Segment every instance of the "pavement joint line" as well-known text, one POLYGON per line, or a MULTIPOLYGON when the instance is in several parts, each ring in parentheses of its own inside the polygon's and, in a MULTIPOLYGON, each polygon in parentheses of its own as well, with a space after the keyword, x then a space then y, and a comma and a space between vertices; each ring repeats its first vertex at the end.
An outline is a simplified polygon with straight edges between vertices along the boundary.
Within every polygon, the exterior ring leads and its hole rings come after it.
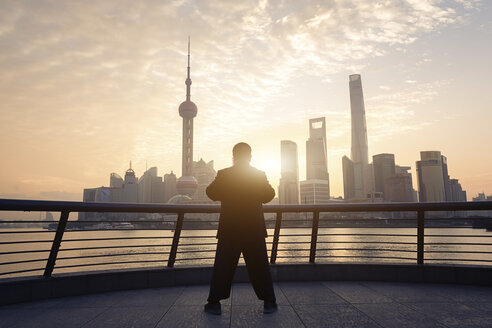
POLYGON ((102 311, 94 317, 91 319, 90 319, 80 326, 78 327, 82 328, 87 325, 94 320, 96 320, 96 318, 100 316, 104 313, 110 309, 111 309, 111 307, 107 307, 106 309, 102 311))
POLYGON ((299 319, 301 323, 305 328, 307 327, 306 325, 298 313, 295 308, 290 301, 289 297, 287 295, 283 290, 280 284, 277 284, 279 288, 282 292, 289 304, 289 305, 293 310, 296 315, 299 319))
POLYGON ((168 308, 158 321, 156 323, 154 326, 154 328, 156 328, 158 324, 159 324, 169 311, 176 303, 181 296, 184 292, 186 288, 187 287, 183 287, 182 289, 181 287, 181 293, 176 297, 174 301, 168 308))
MULTIPOLYGON (((450 327, 428 315, 414 309, 409 306, 410 303, 413 303, 411 302, 401 302, 393 298, 388 295, 380 293, 380 295, 381 294, 391 299, 397 304, 401 305, 413 311, 414 311, 424 317, 425 317, 434 322, 442 325, 446 327, 450 328, 450 327)), ((372 290, 378 293, 379 293, 379 292, 368 286, 364 284, 366 282, 362 282, 363 285, 372 290)), ((422 302, 412 302, 414 303, 420 303, 422 302)), ((454 302, 449 302, 452 303, 454 302)))
MULTIPOLYGON (((384 328, 384 326, 383 326, 369 315, 362 311, 353 303, 346 299, 341 295, 337 293, 337 292, 333 290, 323 282, 322 281, 322 285, 327 288, 332 292, 338 296, 342 299, 347 302, 347 304, 351 306, 357 310, 355 311, 357 311, 368 317, 371 320, 377 325, 380 327, 384 328)), ((353 283, 363 287, 366 287, 359 283, 361 282, 353 282, 353 283)), ((379 293, 375 292, 378 294, 381 294, 379 293)))

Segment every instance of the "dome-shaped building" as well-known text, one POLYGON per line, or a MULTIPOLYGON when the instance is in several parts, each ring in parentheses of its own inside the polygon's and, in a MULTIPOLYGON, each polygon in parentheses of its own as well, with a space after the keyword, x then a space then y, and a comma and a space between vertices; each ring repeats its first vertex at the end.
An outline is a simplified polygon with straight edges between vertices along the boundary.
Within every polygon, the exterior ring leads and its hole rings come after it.
POLYGON ((178 194, 169 199, 168 204, 176 204, 174 205, 185 204, 190 203, 192 200, 189 196, 178 194))

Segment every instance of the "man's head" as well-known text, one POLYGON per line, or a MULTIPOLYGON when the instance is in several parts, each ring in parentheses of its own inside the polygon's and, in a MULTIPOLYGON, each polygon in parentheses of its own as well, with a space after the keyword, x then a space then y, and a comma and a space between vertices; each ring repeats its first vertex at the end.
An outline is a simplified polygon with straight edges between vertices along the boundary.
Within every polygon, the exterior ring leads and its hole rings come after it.
POLYGON ((234 164, 239 163, 249 163, 251 159, 251 148, 247 143, 241 142, 236 144, 233 148, 232 153, 233 151, 233 160, 234 164))

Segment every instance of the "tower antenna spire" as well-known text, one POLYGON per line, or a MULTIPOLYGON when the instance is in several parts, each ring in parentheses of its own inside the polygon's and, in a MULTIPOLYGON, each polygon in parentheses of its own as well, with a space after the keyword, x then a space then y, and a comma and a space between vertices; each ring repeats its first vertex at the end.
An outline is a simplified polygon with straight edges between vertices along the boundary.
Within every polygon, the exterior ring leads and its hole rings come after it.
POLYGON ((188 38, 187 77, 185 81, 186 87, 186 100, 179 105, 179 114, 183 119, 182 160, 182 176, 177 181, 176 185, 178 192, 182 195, 192 196, 197 188, 197 181, 193 175, 192 171, 193 161, 193 120, 197 113, 197 107, 191 100, 190 90, 192 82, 190 76, 190 35, 188 38))
POLYGON ((188 36, 188 56, 187 77, 186 82, 185 82, 187 87, 186 92, 186 101, 190 101, 191 96, 190 93, 191 86, 192 82, 190 76, 190 36, 188 36))

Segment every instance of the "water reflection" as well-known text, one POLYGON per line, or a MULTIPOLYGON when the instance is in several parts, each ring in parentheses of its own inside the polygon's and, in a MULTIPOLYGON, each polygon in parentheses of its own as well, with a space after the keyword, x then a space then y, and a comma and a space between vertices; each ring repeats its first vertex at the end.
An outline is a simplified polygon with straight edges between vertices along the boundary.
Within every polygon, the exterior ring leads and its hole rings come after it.
MULTIPOLYGON (((67 231, 64 236, 55 269, 53 274, 83 271, 151 267, 163 267, 167 265, 173 234, 173 230, 133 230, 107 231, 67 231)), ((323 263, 329 262, 416 263, 416 228, 319 228, 316 262, 323 263)), ((425 247, 425 263, 492 264, 492 232, 488 232, 483 229, 461 228, 426 228, 425 247)), ((2 234, 2 244, 0 244, 0 263, 18 262, 0 266, 0 273, 37 268, 42 270, 21 274, 15 274, 1 277, 28 275, 40 275, 45 265, 54 235, 53 230, 40 233, 29 233, 27 229, 6 229, 5 231, 18 231, 14 234, 2 234), (30 263, 18 263, 26 260, 38 260, 30 263), (34 239, 37 243, 22 243, 22 241, 29 241, 34 239), (15 244, 4 244, 10 241, 20 242, 15 244), (26 251, 37 251, 30 254, 26 251), (6 252, 17 252, 11 255, 6 252)), ((183 230, 182 232, 175 265, 212 265, 216 244, 216 229, 205 230, 183 230)), ((311 235, 311 228, 282 228, 278 248, 277 263, 307 263, 309 259, 311 235)), ((269 255, 272 243, 273 229, 268 229, 267 244, 269 255)))

